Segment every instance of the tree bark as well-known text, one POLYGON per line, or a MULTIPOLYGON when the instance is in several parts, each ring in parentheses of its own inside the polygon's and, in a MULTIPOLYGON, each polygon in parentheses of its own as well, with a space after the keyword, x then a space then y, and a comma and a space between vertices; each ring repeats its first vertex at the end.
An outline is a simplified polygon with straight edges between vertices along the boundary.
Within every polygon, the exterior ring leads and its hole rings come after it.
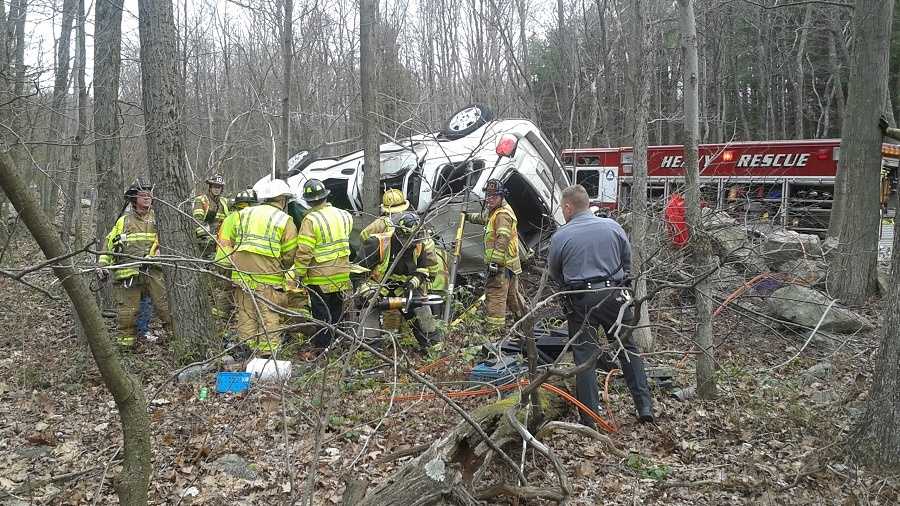
MULTIPOLYGON (((198 258, 199 252, 194 237, 195 223, 189 218, 190 212, 192 182, 185 164, 183 109, 181 102, 183 95, 175 49, 175 30, 171 0, 139 0, 139 22, 142 90, 146 135, 147 155, 151 178, 155 182, 156 214, 161 253, 198 258)), ((197 272, 185 269, 167 268, 165 275, 170 308, 178 308, 172 311, 174 331, 173 341, 175 354, 179 362, 186 363, 198 358, 205 358, 207 348, 212 345, 215 334, 211 320, 211 311, 206 279, 197 272)))
POLYGON ((375 63, 375 41, 373 29, 377 22, 378 12, 377 0, 360 0, 360 82, 363 136, 364 144, 364 166, 363 183, 361 188, 362 214, 354 222, 357 227, 364 227, 379 215, 380 195, 380 135, 378 131, 377 110, 377 81, 375 63))
MULTIPOLYGON (((121 24, 123 0, 109 0, 98 3, 95 7, 94 60, 93 82, 94 94, 93 114, 96 193, 94 197, 97 212, 95 218, 95 237, 99 244, 103 244, 103 238, 116 220, 122 209, 121 198, 124 184, 120 165, 120 148, 118 110, 119 85, 121 54, 121 24)), ((98 293, 102 307, 112 307, 113 302, 110 289, 107 285, 98 293)))
POLYGON ((829 264, 828 289, 832 295, 848 305, 861 305, 876 286, 876 268, 879 234, 879 205, 881 154, 881 135, 878 128, 878 117, 883 112, 887 83, 889 44, 893 2, 889 0, 859 0, 852 15, 853 31, 855 39, 851 59, 847 105, 842 124, 842 136, 838 171, 853 175, 846 178, 846 194, 840 211, 832 211, 832 220, 836 212, 842 213, 838 236, 839 240, 838 252, 829 264))
POLYGON ((78 0, 78 28, 76 34, 76 46, 77 50, 75 72, 77 76, 76 80, 77 100, 78 98, 77 120, 78 124, 72 150, 66 210, 63 217, 63 226, 60 233, 61 239, 65 245, 71 236, 73 250, 78 248, 82 241, 81 218, 81 189, 80 184, 83 143, 87 128, 87 114, 88 94, 85 81, 86 66, 85 25, 86 20, 84 0, 78 0))
POLYGON ((686 188, 687 221, 691 231, 690 248, 695 276, 705 276, 694 285, 694 295, 696 300, 697 326, 695 341, 701 352, 698 356, 696 369, 697 389, 698 396, 703 399, 711 399, 716 396, 715 369, 713 352, 711 317, 711 284, 706 274, 711 268, 711 251, 709 239, 703 232, 700 204, 698 150, 699 125, 698 108, 698 66, 696 25, 692 0, 678 0, 684 68, 683 78, 684 94, 684 165, 686 188))
MULTIPOLYGON (((71 258, 53 267, 54 273, 61 283, 75 309, 89 347, 105 384, 115 400, 122 426, 124 442, 124 458, 116 486, 120 503, 124 505, 146 505, 151 466, 150 430, 145 398, 141 383, 125 370, 107 332, 104 320, 86 284, 76 269, 71 258)), ((8 156, 1 156, 0 161, 0 186, 7 195, 47 259, 63 256, 68 252, 54 230, 48 218, 42 211, 37 197, 27 188, 19 169, 8 156)))
POLYGON ((291 155, 290 150, 290 140, 291 134, 290 115, 291 103, 290 96, 292 77, 293 47, 293 0, 283 0, 283 6, 282 55, 284 68, 283 73, 281 107, 282 122, 281 129, 282 136, 279 148, 279 158, 275 166, 285 175, 289 169, 287 162, 291 155))
MULTIPOLYGON (((646 255, 651 249, 647 243, 647 231, 650 210, 647 204, 647 189, 648 175, 647 158, 651 76, 653 75, 653 35, 651 31, 655 9, 654 0, 635 0, 632 35, 630 41, 631 64, 629 68, 631 85, 633 95, 631 116, 633 120, 633 165, 632 169, 634 181, 632 189, 632 234, 631 243, 633 248, 632 263, 632 274, 638 276, 635 282, 635 298, 640 299, 646 296, 647 292, 646 276, 642 273, 646 255)), ((645 352, 653 350, 654 339, 649 323, 649 303, 643 303, 641 307, 638 325, 632 336, 639 348, 645 352)))
MULTIPOLYGON (((61 30, 57 45, 56 64, 53 93, 51 100, 48 125, 50 143, 58 143, 66 137, 67 116, 63 110, 67 100, 69 84, 70 52, 70 42, 76 10, 78 4, 78 0, 64 0, 63 6, 61 30)), ((46 186, 47 192, 44 203, 44 212, 51 216, 55 215, 58 192, 58 187, 48 176, 44 176, 40 179, 46 179, 46 186)), ((52 163, 54 167, 51 173, 59 167, 64 157, 65 147, 49 145, 44 152, 48 164, 52 163)))

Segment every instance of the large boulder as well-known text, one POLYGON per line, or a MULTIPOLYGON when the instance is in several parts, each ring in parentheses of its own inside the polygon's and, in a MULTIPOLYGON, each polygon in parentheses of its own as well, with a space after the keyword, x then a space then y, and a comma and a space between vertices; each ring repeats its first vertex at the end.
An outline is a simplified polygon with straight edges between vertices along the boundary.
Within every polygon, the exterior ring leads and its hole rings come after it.
POLYGON ((811 286, 817 286, 824 283, 827 275, 827 265, 823 261, 806 258, 798 258, 778 265, 775 270, 777 272, 789 274, 793 277, 795 282, 811 286))
POLYGON ((815 235, 803 234, 789 230, 774 230, 765 236, 763 247, 763 252, 767 264, 773 268, 785 262, 801 258, 822 258, 823 253, 819 237, 815 235))
MULTIPOLYGON (((831 301, 828 296, 814 289, 795 285, 789 285, 774 291, 767 301, 769 311, 779 318, 785 320, 809 327, 815 327, 831 301)), ((839 333, 854 333, 860 331, 870 330, 874 327, 871 322, 835 302, 828 312, 819 329, 825 331, 839 333)))
POLYGON ((720 258, 722 264, 735 264, 747 273, 754 274, 767 271, 767 267, 756 250, 756 244, 751 240, 746 228, 740 224, 733 218, 723 211, 717 211, 707 208, 702 208, 702 216, 704 227, 711 241, 714 250, 714 254, 720 258))

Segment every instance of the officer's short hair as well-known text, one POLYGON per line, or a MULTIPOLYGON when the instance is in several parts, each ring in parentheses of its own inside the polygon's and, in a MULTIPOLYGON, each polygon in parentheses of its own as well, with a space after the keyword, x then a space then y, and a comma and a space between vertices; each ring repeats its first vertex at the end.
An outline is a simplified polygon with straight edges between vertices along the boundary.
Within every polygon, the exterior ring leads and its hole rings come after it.
POLYGON ((564 189, 562 193, 562 200, 568 202, 578 210, 585 210, 589 208, 590 204, 590 199, 584 187, 579 184, 575 184, 564 189))

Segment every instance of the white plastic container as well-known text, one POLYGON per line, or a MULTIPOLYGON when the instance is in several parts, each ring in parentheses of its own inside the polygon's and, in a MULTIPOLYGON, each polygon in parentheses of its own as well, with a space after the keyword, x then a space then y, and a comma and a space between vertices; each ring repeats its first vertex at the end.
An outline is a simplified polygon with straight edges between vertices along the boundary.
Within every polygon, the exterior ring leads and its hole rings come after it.
POLYGON ((247 363, 246 372, 251 373, 252 380, 265 382, 286 381, 290 378, 292 369, 292 362, 285 360, 276 360, 269 358, 254 358, 247 363))

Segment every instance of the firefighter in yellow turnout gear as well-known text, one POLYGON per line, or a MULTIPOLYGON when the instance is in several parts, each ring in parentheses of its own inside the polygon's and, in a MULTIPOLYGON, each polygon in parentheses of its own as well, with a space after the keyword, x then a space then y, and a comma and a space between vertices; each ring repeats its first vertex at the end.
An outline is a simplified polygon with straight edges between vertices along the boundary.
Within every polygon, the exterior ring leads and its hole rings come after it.
MULTIPOLYGON (((155 256, 158 252, 159 246, 152 204, 152 187, 139 181, 125 191, 125 196, 130 202, 130 209, 118 219, 106 238, 106 250, 124 255, 123 257, 106 254, 100 257, 98 275, 103 282, 109 277, 108 267, 127 264, 134 264, 144 258, 155 256)), ((114 288, 113 289, 117 307, 117 343, 124 348, 130 348, 134 346, 137 334, 136 321, 142 296, 146 294, 151 297, 154 310, 162 322, 167 333, 171 333, 171 320, 162 271, 151 264, 139 264, 113 269, 114 288)))
POLYGON ((261 204, 243 209, 230 221, 223 226, 219 237, 221 250, 217 254, 220 263, 232 270, 232 280, 235 285, 234 298, 237 311, 237 328, 239 336, 252 349, 262 355, 272 354, 280 344, 280 315, 269 304, 283 306, 285 301, 285 274, 293 267, 297 245, 297 230, 292 220, 283 210, 289 198, 294 196, 286 182, 279 180, 266 180, 256 185, 256 195, 261 204))
MULTIPOLYGON (((314 319, 334 325, 340 321, 344 312, 344 297, 350 290, 350 234, 353 227, 352 214, 333 206, 326 200, 331 191, 318 179, 309 179, 304 186, 303 197, 310 207, 302 221, 298 235, 295 269, 297 279, 307 288, 310 301, 311 314, 314 319)), ((314 349, 310 353, 329 347, 333 339, 333 331, 323 326, 313 335, 312 342, 314 349)))
POLYGON ((208 186, 208 193, 197 196, 194 200, 192 214, 195 220, 201 223, 195 230, 198 241, 201 246, 204 258, 211 258, 216 249, 215 242, 220 226, 229 213, 226 200, 223 196, 225 184, 224 177, 219 174, 215 174, 205 181, 208 186))
MULTIPOLYGON (((402 297, 423 295, 428 293, 430 273, 441 265, 436 256, 433 242, 429 238, 430 248, 426 243, 418 215, 412 212, 406 212, 392 219, 392 228, 388 231, 372 235, 363 244, 363 265, 370 269, 370 278, 361 288, 359 294, 361 299, 368 301, 390 297, 402 297)), ((393 308, 383 310, 380 315, 381 329, 393 332, 400 331, 404 319, 409 322, 420 349, 425 350, 434 342, 440 339, 430 307, 421 306, 406 312, 393 308)), ((366 337, 380 342, 379 321, 379 312, 372 307, 368 312, 363 324, 366 329, 366 337)))
POLYGON ((485 201, 485 209, 480 213, 465 213, 466 221, 484 225, 484 260, 488 268, 485 289, 485 304, 486 322, 492 331, 496 331, 504 326, 507 308, 512 312, 514 317, 519 318, 524 314, 523 304, 518 294, 518 276, 522 271, 518 248, 517 220, 514 211, 505 200, 507 193, 502 182, 496 179, 490 179, 484 185, 485 201))
POLYGON ((360 240, 365 241, 372 235, 391 231, 393 228, 392 218, 396 215, 407 211, 410 205, 408 201, 400 190, 391 188, 386 190, 382 197, 382 203, 381 207, 382 215, 364 228, 360 233, 360 240))

